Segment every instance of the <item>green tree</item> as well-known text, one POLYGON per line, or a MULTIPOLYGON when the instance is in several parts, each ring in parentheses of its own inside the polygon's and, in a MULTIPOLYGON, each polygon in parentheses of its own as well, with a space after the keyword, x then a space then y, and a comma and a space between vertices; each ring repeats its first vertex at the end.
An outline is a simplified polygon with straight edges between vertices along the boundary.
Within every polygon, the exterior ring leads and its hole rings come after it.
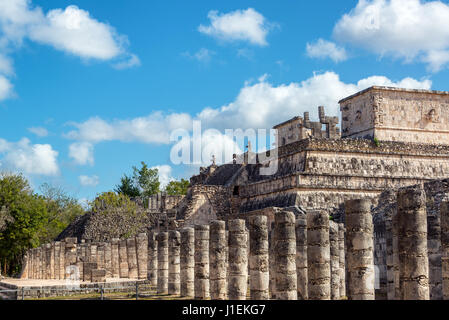
POLYGON ((168 185, 166 186, 165 191, 168 195, 186 195, 189 187, 191 183, 187 180, 183 179, 180 180, 182 181, 170 181, 168 185))
POLYGON ((142 161, 141 164, 142 167, 140 169, 134 166, 133 167, 133 178, 136 184, 140 191, 140 196, 148 197, 156 194, 160 192, 160 185, 158 173, 158 169, 156 168, 152 169, 148 167, 146 163, 142 161))
POLYGON ((47 211, 47 218, 48 222, 45 229, 41 235, 40 238, 41 243, 49 242, 56 238, 65 228, 79 216, 84 215, 84 210, 78 200, 68 195, 66 191, 62 188, 53 186, 47 183, 45 183, 40 186, 40 190, 46 203, 47 211))
POLYGON ((114 191, 119 194, 123 194, 131 198, 137 197, 140 196, 140 192, 138 187, 135 184, 133 179, 125 174, 124 175, 121 179, 121 183, 115 187, 114 191))
POLYGON ((16 174, 2 173, 0 176, 0 207, 5 214, 6 211, 10 218, 5 223, 0 234, 0 256, 2 260, 3 273, 12 275, 19 272, 21 267, 22 257, 27 250, 40 244, 39 238, 48 222, 46 204, 44 198, 32 192, 28 182, 22 175, 16 174))

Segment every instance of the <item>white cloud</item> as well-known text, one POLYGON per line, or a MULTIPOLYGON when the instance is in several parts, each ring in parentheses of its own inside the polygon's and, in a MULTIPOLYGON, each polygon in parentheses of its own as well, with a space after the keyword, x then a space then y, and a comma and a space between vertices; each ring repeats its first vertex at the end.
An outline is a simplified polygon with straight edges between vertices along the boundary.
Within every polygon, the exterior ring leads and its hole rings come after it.
POLYGON ((59 167, 57 162, 58 152, 52 149, 52 146, 47 144, 31 144, 29 139, 24 138, 16 143, 9 142, 3 139, 0 139, 0 154, 3 154, 3 158, 0 159, 0 164, 5 167, 20 171, 26 174, 31 174, 53 176, 59 174, 59 167))
POLYGON ((116 140, 124 142, 138 142, 164 144, 168 144, 171 130, 182 128, 189 129, 192 125, 192 120, 189 114, 183 113, 176 113, 165 115, 161 112, 156 112, 144 117, 140 117, 128 120, 115 120, 108 122, 98 117, 91 118, 82 123, 70 123, 78 129, 70 132, 66 135, 69 138, 82 141, 88 141, 94 143, 105 141, 111 141, 116 140))
POLYGON ((89 186, 94 187, 98 185, 99 183, 99 177, 95 175, 93 176, 80 175, 79 178, 80 184, 83 186, 89 186))
POLYGON ((12 96, 13 94, 13 86, 9 80, 5 77, 1 75, 0 76, 0 101, 4 100, 12 96))
POLYGON ((272 26, 266 19, 264 16, 252 8, 248 8, 247 10, 238 10, 227 13, 218 13, 218 11, 211 11, 207 14, 210 21, 210 26, 200 25, 198 29, 200 32, 225 41, 247 41, 255 45, 265 46, 268 44, 266 40, 267 35, 272 26))
POLYGON ((8 98, 12 95, 12 86, 9 80, 4 77, 14 75, 13 62, 6 54, 19 49, 25 39, 52 46, 56 49, 79 57, 85 60, 93 59, 103 61, 119 61, 115 67, 118 69, 122 69, 140 65, 140 60, 136 55, 129 52, 127 48, 128 41, 126 36, 118 34, 113 27, 106 23, 101 22, 92 17, 88 11, 81 9, 74 5, 70 5, 64 9, 54 9, 45 14, 41 8, 33 4, 31 0, 0 0, 0 58, 0 100, 8 98))
POLYGON ((92 144, 88 142, 76 142, 78 143, 74 143, 69 146, 69 157, 73 159, 74 160, 76 164, 83 165, 88 165, 86 164, 92 165, 94 164, 94 160, 93 151, 94 148, 92 144))
POLYGON ((319 59, 329 58, 335 62, 340 62, 348 59, 346 51, 343 47, 338 47, 335 43, 321 39, 319 39, 314 43, 307 43, 306 48, 306 52, 309 57, 314 58, 321 58, 319 59))
POLYGON ((183 53, 183 55, 189 58, 197 60, 197 61, 206 63, 210 62, 211 59, 214 54, 215 56, 215 52, 205 48, 202 48, 193 54, 188 53, 190 52, 183 53))
POLYGON ((138 56, 134 54, 132 54, 124 60, 115 64, 114 67, 116 69, 120 70, 127 69, 140 66, 141 64, 141 62, 138 56))
POLYGON ((354 84, 341 81, 339 75, 333 72, 326 72, 319 74, 315 74, 310 78, 303 81, 275 86, 267 81, 267 77, 261 77, 257 83, 246 83, 234 101, 219 108, 205 108, 197 117, 210 127, 223 129, 228 128, 269 128, 276 124, 308 111, 312 117, 317 117, 317 106, 325 106, 327 114, 336 116, 340 114, 338 102, 341 99, 373 85, 381 85, 398 87, 430 89, 432 82, 428 80, 417 80, 410 78, 394 81, 382 76, 376 76, 365 78, 354 84))
POLYGON ((402 58, 405 62, 418 61, 426 62, 432 71, 438 71, 449 62, 449 29, 447 25, 449 18, 449 6, 443 2, 437 1, 403 0, 359 0, 357 6, 338 21, 334 29, 334 37, 340 41, 349 43, 367 49, 380 55, 390 55, 397 58, 402 58))
POLYGON ((165 188, 165 186, 167 186, 170 181, 174 181, 175 180, 172 176, 172 170, 171 166, 167 165, 162 165, 158 166, 155 166, 150 169, 158 169, 159 179, 159 180, 161 184, 161 189, 165 188))
POLYGON ((32 128, 28 128, 28 132, 29 131, 40 137, 44 137, 48 136, 48 130, 46 128, 40 127, 30 127, 32 128))

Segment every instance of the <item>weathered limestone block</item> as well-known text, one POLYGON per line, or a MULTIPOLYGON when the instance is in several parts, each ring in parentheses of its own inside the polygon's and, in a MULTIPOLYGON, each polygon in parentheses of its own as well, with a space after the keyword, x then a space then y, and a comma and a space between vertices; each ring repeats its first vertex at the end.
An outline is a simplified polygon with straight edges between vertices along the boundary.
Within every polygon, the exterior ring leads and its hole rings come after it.
POLYGON ((337 223, 333 221, 329 221, 329 230, 330 252, 331 279, 331 300, 340 300, 340 266, 339 259, 340 261, 339 243, 338 236, 339 228, 337 223))
POLYGON ((343 223, 339 223, 339 234, 338 238, 339 244, 339 263, 340 271, 339 275, 340 281, 340 298, 342 298, 346 297, 346 274, 345 253, 345 234, 346 230, 344 225, 343 223))
POLYGON ((98 264, 95 262, 84 262, 83 267, 84 272, 83 273, 83 281, 92 282, 92 270, 94 270, 98 269, 98 264))
POLYGON ((84 244, 82 242, 81 244, 77 246, 77 260, 76 265, 78 269, 80 279, 83 279, 84 267, 84 262, 85 258, 83 255, 84 244))
POLYGON ((271 230, 269 232, 269 289, 270 299, 276 299, 276 294, 275 275, 275 261, 274 248, 275 238, 274 225, 274 221, 271 226, 271 230))
POLYGON ((181 245, 180 233, 177 231, 169 231, 169 269, 168 290, 169 295, 180 295, 180 243, 181 245))
POLYGON ((398 243, 399 261, 400 283, 401 300, 429 300, 430 296, 429 287, 429 269, 427 235, 427 222, 426 197, 422 185, 399 189, 398 194, 398 211, 397 215, 398 225, 398 243))
POLYGON ((194 297, 194 278, 195 260, 194 256, 195 252, 195 232, 194 228, 185 228, 181 230, 181 250, 180 254, 181 272, 181 297, 194 297))
POLYGON ((194 295, 195 299, 202 299, 202 300, 210 298, 209 267, 209 241, 210 237, 209 232, 209 225, 195 225, 195 268, 194 291, 194 295))
POLYGON ((89 243, 88 246, 89 257, 88 258, 89 262, 96 263, 98 263, 98 245, 93 243, 89 243))
POLYGON ((241 219, 237 219, 228 221, 229 237, 229 272, 228 295, 229 300, 246 300, 247 291, 248 271, 247 235, 246 231, 245 220, 241 219))
POLYGON ((46 267, 45 274, 45 279, 52 279, 51 275, 52 265, 52 259, 51 251, 52 253, 52 248, 51 244, 47 244, 45 245, 46 255, 46 264, 45 269, 46 267))
POLYGON ((104 251, 104 266, 106 273, 106 278, 112 278, 112 246, 110 242, 106 243, 105 242, 104 251))
POLYGON ((66 245, 65 241, 61 241, 60 243, 59 252, 60 250, 59 255, 60 260, 59 263, 59 277, 61 280, 65 279, 65 251, 66 245))
POLYGON ((53 248, 54 252, 54 279, 59 280, 60 278, 60 271, 59 273, 60 267, 60 249, 61 243, 58 241, 57 240, 54 244, 53 248))
POLYGON ((128 256, 127 251, 127 241, 125 240, 120 240, 119 245, 119 270, 120 278, 129 278, 128 256))
POLYGON ((312 211, 307 213, 307 237, 308 281, 308 295, 309 300, 330 300, 330 278, 331 274, 330 265, 330 254, 329 231, 329 217, 326 211, 312 211))
POLYGON ((94 283, 105 283, 106 281, 106 270, 104 269, 92 269, 91 272, 91 282, 94 283))
POLYGON ((65 259, 64 263, 65 267, 65 279, 69 279, 71 274, 72 274, 72 271, 70 267, 75 267, 76 269, 77 255, 77 238, 66 238, 65 241, 65 259))
POLYGON ((127 242, 127 251, 128 263, 129 273, 128 277, 132 279, 137 279, 138 277, 137 257, 136 246, 136 242, 135 238, 131 238, 126 240, 127 242))
POLYGON ((98 269, 104 269, 105 261, 105 244, 103 243, 99 243, 97 246, 97 259, 98 269))
POLYGON ((296 259, 297 281, 297 290, 298 300, 308 300, 308 286, 307 265, 308 267, 307 258, 307 216, 304 214, 299 214, 296 218, 296 259))
POLYGON ((226 257, 226 249, 227 245, 226 238, 226 225, 225 221, 216 221, 218 220, 210 222, 210 241, 209 248, 210 270, 210 296, 212 300, 222 300, 226 299, 227 293, 227 285, 226 278, 227 274, 226 257))
POLYGON ((141 233, 137 235, 136 240, 137 261, 138 271, 138 279, 147 279, 148 275, 148 238, 146 233, 141 233))
POLYGON ((157 235, 158 251, 158 265, 157 294, 168 294, 168 287, 169 267, 168 252, 169 248, 168 241, 168 232, 161 232, 157 235))
POLYGON ((147 277, 151 286, 156 287, 157 287, 157 282, 158 274, 157 276, 158 268, 158 245, 155 232, 151 232, 148 236, 148 277, 147 277))
POLYGON ((275 213, 275 241, 274 245, 275 267, 275 273, 276 299, 281 300, 297 300, 297 285, 296 262, 296 244, 295 217, 294 213, 286 211, 280 211, 275 213))
POLYGON ((120 239, 114 237, 111 241, 111 262, 112 274, 112 278, 120 278, 120 268, 119 249, 119 245, 120 239))
POLYGON ((371 201, 368 199, 358 199, 345 201, 345 212, 347 231, 347 259, 348 281, 348 299, 353 300, 375 300, 375 290, 374 283, 375 279, 374 266, 374 249, 373 220, 371 212, 371 201))
POLYGON ((443 300, 449 300, 449 202, 445 201, 440 204, 441 229, 441 234, 442 256, 442 278, 443 300))
POLYGON ((50 272, 49 276, 50 275, 49 279, 56 279, 55 272, 55 243, 53 242, 51 243, 50 244, 50 272))
POLYGON ((249 258, 250 276, 250 300, 269 300, 269 259, 268 236, 267 216, 262 215, 258 215, 249 217, 249 222, 250 254, 249 258))

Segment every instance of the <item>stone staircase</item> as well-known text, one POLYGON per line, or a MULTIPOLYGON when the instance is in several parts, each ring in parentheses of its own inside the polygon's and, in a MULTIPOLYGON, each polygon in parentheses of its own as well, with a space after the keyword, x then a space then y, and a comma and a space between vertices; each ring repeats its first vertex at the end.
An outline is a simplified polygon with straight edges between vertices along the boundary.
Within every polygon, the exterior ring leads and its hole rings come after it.
POLYGON ((12 291, 2 292, 4 290, 15 290, 18 288, 15 286, 11 285, 1 282, 0 283, 0 300, 17 300, 18 295, 16 291, 12 291))

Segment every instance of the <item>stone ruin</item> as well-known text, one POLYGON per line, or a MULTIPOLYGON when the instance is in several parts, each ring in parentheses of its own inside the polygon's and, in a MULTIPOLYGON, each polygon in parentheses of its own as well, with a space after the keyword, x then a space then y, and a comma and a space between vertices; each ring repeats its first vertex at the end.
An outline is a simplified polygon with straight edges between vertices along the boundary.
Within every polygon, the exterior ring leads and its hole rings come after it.
MULTIPOLYGON (((396 198, 390 217, 377 222, 373 217, 374 208, 370 199, 352 199, 345 202, 345 223, 333 222, 326 211, 320 210, 305 212, 296 207, 274 210, 274 222, 270 225, 268 216, 262 213, 249 216, 245 219, 215 220, 208 224, 197 225, 176 230, 146 233, 125 240, 115 239, 106 243, 85 242, 77 243, 76 238, 70 238, 29 250, 26 256, 22 279, 73 279, 72 271, 76 273, 77 278, 89 282, 104 283, 107 278, 118 278, 147 280, 161 294, 199 299, 262 300, 272 299, 287 300, 372 300, 376 299, 409 300, 449 299, 449 200, 446 195, 439 203, 438 209, 429 215, 428 205, 437 202, 436 197, 429 198, 424 184, 401 188, 394 194, 396 198), (380 243, 375 227, 383 223, 389 231, 389 239, 380 243), (434 218, 440 221, 440 238, 435 238, 430 225, 434 218), (383 277, 376 259, 380 256, 386 257, 387 270, 383 277)), ((449 185, 449 180, 433 182, 449 185)))
MULTIPOLYGON (((276 126, 278 145, 277 173, 269 176, 261 175, 259 170, 268 163, 245 161, 249 158, 260 160, 264 154, 253 154, 250 148, 242 157, 244 161, 201 168, 200 174, 191 178, 191 185, 186 196, 176 198, 167 206, 167 197, 159 195, 147 201, 157 204, 150 210, 156 221, 148 229, 148 281, 157 285, 159 292, 178 292, 178 285, 167 285, 180 278, 179 294, 199 298, 243 298, 244 285, 249 285, 251 298, 310 299, 336 299, 346 296, 350 299, 442 299, 447 297, 447 230, 444 218, 449 195, 449 138, 449 92, 371 87, 341 101, 341 132, 337 126, 339 118, 326 116, 323 107, 319 108, 319 122, 311 122, 308 113, 276 126), (180 277, 176 275, 179 266, 171 266, 171 255, 180 252, 180 277), (246 239, 242 239, 243 224, 249 233, 246 239), (249 259, 242 259, 246 251, 249 259), (224 272, 223 259, 228 268, 224 272), (179 243, 179 250, 172 246, 179 243)), ((120 277, 128 277, 135 263, 125 260, 127 250, 124 244, 119 247, 122 252, 120 277)), ((48 248, 29 251, 28 257, 42 257, 48 248)), ((90 246, 89 239, 78 238, 78 246, 90 246)), ((84 256, 80 255, 78 264, 84 263, 84 256)))

